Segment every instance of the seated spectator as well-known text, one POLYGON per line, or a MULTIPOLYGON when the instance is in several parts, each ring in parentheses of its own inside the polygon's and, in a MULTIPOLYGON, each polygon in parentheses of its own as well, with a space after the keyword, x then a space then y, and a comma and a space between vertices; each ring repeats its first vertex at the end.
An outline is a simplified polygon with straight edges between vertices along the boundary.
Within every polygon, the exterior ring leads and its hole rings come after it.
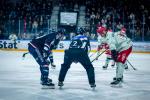
POLYGON ((9 39, 15 42, 18 38, 16 34, 14 33, 13 33, 9 35, 9 39))

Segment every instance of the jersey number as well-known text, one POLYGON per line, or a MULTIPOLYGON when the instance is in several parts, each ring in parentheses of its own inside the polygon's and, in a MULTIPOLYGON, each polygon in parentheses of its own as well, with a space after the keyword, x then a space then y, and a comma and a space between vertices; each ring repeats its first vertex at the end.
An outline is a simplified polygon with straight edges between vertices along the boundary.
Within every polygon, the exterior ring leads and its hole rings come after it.
POLYGON ((72 44, 72 46, 76 47, 77 45, 77 41, 73 41, 72 44))

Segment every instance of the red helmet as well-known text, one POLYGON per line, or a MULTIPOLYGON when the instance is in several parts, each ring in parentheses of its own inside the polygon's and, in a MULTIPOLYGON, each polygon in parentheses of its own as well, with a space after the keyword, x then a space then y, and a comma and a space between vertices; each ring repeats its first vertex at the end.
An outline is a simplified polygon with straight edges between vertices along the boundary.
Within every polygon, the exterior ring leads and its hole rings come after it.
POLYGON ((101 35, 101 34, 105 34, 102 32, 106 31, 106 28, 102 26, 103 27, 98 27, 97 32, 98 33, 101 35))
POLYGON ((122 28, 121 31, 122 33, 126 33, 126 28, 122 28))

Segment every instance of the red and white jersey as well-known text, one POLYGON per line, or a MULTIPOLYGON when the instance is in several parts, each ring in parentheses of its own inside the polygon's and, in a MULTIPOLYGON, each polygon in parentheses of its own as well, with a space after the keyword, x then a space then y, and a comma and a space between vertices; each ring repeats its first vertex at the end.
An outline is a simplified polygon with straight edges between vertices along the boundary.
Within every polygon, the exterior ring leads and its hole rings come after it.
POLYGON ((112 32, 108 31, 106 35, 106 37, 101 37, 99 34, 98 39, 98 41, 99 45, 105 43, 109 45, 109 49, 111 50, 115 50, 119 52, 127 49, 131 47, 132 45, 132 41, 125 35, 127 34, 122 34, 120 31, 116 32, 112 32))
MULTIPOLYGON (((105 54, 108 56, 111 56, 111 52, 108 44, 107 45, 107 41, 106 38, 102 37, 99 35, 98 38, 98 42, 99 46, 98 44, 98 50, 97 48, 98 51, 102 49, 105 49, 106 50, 105 54)), ((111 32, 113 31, 108 31, 111 32)))
POLYGON ((119 52, 127 49, 131 47, 132 46, 132 42, 131 39, 130 39, 125 35, 127 34, 121 34, 120 30, 119 32, 107 32, 107 33, 106 37, 102 37, 105 38, 106 41, 105 41, 109 46, 111 50, 115 50, 119 52))

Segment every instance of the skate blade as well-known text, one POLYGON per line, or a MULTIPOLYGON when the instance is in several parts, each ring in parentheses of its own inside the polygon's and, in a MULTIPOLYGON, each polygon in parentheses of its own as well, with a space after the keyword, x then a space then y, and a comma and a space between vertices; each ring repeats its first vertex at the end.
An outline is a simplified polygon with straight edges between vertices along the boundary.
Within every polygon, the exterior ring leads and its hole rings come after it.
POLYGON ((63 86, 59 86, 60 91, 61 90, 63 86))
MULTIPOLYGON (((122 83, 124 83, 124 80, 121 80, 122 83)), ((113 79, 114 82, 116 79, 113 79)))
POLYGON ((95 92, 95 87, 91 87, 93 92, 94 90, 95 92))
POLYGON ((52 69, 56 69, 56 67, 51 67, 52 69))
POLYGON ((107 70, 107 68, 103 68, 103 70, 107 70))
POLYGON ((116 85, 111 85, 111 87, 116 88, 122 88, 123 87, 121 83, 120 83, 116 85))
POLYGON ((42 86, 42 89, 55 89, 55 86, 42 86))
POLYGON ((52 69, 55 69, 57 67, 55 66, 51 66, 52 69))
POLYGON ((111 65, 112 68, 116 67, 114 66, 116 65, 111 65))

